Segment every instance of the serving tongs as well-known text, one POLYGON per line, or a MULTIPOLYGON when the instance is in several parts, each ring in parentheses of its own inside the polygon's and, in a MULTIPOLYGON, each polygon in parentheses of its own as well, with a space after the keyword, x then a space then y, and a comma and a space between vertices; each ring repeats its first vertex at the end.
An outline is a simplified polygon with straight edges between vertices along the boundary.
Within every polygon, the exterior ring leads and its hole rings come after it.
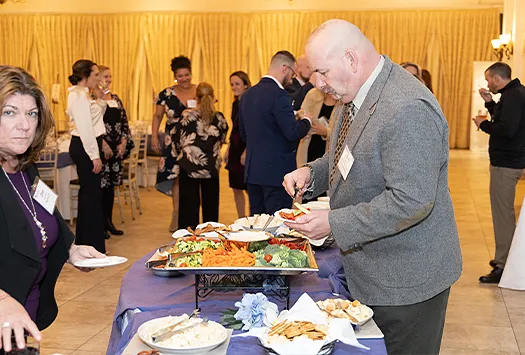
POLYGON ((194 251, 196 252, 178 253, 171 253, 167 255, 167 258, 156 260, 147 261, 145 264, 146 268, 151 268, 163 265, 168 265, 170 264, 177 259, 181 257, 202 253, 204 251, 194 251))
POLYGON ((188 318, 185 318, 169 326, 158 331, 151 335, 151 338, 154 343, 162 341, 167 339, 171 337, 175 334, 200 324, 200 322, 187 325, 178 329, 174 329, 185 321, 189 321, 193 317, 199 315, 199 312, 196 308, 188 318))

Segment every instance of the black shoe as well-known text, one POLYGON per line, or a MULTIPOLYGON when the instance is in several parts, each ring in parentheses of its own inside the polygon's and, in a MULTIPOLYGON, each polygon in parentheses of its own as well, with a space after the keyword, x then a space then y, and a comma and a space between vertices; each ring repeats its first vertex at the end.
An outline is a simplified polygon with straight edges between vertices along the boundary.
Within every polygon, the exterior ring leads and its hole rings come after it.
POLYGON ((489 264, 492 268, 496 268, 497 266, 497 261, 493 259, 493 260, 490 261, 489 264))
POLYGON ((107 232, 111 233, 113 235, 117 235, 119 236, 124 234, 125 233, 121 230, 119 230, 113 225, 112 221, 107 221, 106 228, 105 228, 107 232))
POLYGON ((111 238, 111 237, 107 232, 106 230, 104 233, 104 239, 107 240, 111 238))
POLYGON ((499 283, 501 279, 502 275, 504 269, 497 267, 496 267, 488 274, 480 277, 479 280, 482 283, 499 283))

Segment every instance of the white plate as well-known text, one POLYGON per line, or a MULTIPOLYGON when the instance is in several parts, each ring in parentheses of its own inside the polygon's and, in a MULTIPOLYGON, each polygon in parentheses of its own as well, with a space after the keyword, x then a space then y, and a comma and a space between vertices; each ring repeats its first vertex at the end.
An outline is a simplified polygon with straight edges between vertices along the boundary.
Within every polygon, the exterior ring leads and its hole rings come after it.
POLYGON ((241 242, 255 242, 267 240, 271 237, 271 234, 265 232, 259 231, 240 231, 238 232, 225 234, 228 240, 236 241, 241 242))
MULTIPOLYGON (((179 229, 172 234, 172 238, 176 239, 181 237, 190 236, 192 235, 188 230, 184 229, 179 229)), ((195 228, 198 229, 204 229, 207 225, 211 224, 213 228, 214 227, 225 227, 225 225, 221 223, 215 222, 206 222, 201 224, 200 224, 195 228)), ((211 238, 218 238, 218 234, 215 232, 207 232, 209 233, 204 233, 200 235, 200 237, 211 238)))
POLYGON ((220 340, 215 343, 202 346, 187 347, 183 348, 178 348, 162 346, 151 341, 151 335, 161 329, 168 326, 175 321, 175 317, 164 317, 151 320, 141 325, 138 330, 137 333, 140 339, 146 344, 152 348, 169 354, 202 354, 214 349, 223 343, 227 339, 228 335, 227 330, 221 325, 212 321, 208 322, 216 326, 220 333, 220 340))
MULTIPOLYGON (((268 219, 274 217, 266 214, 261 214, 257 219, 257 223, 253 225, 253 230, 262 230, 268 219)), ((255 222, 255 215, 250 217, 246 218, 245 217, 237 219, 234 224, 242 226, 244 229, 249 230, 250 224, 255 222)), ((266 229, 267 232, 273 233, 282 224, 281 220, 273 218, 273 219, 270 223, 266 229)))
POLYGON ((322 196, 324 197, 320 197, 319 196, 318 201, 328 202, 330 201, 330 197, 326 196, 322 196))
POLYGON ((275 212, 274 214, 275 218, 276 218, 284 222, 293 223, 298 223, 294 220, 291 220, 282 218, 279 213, 281 212, 290 213, 295 210, 285 208, 275 212))
POLYGON ((373 317, 374 313, 372 309, 369 307, 365 305, 362 305, 363 308, 366 312, 366 318, 359 322, 353 322, 351 319, 350 321, 352 324, 361 326, 362 325, 369 321, 373 317))
POLYGON ((114 256, 109 256, 105 258, 93 258, 89 259, 81 260, 73 264, 77 267, 93 268, 97 268, 108 267, 118 265, 124 263, 128 261, 128 259, 124 257, 114 256))

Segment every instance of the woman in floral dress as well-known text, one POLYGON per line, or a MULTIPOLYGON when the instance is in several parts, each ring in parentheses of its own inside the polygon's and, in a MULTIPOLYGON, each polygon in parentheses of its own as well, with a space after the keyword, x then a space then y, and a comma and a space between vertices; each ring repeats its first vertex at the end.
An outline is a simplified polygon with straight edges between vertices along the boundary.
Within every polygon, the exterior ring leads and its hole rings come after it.
MULTIPOLYGON (((131 135, 127 115, 120 98, 112 92, 106 92, 104 98, 108 105, 103 118, 106 130, 106 134, 104 138, 103 150, 106 158, 103 165, 101 179, 101 185, 103 193, 103 209, 106 234, 107 239, 109 236, 108 232, 114 235, 124 235, 123 231, 116 228, 112 221, 112 216, 114 201, 114 188, 122 185, 123 177, 122 178, 123 171, 122 162, 126 149, 127 142, 131 139, 131 135)), ((106 87, 108 91, 111 87, 112 79, 110 68, 103 66, 99 66, 99 76, 102 80, 102 85, 106 87)))
POLYGON ((162 151, 162 158, 160 159, 156 186, 157 190, 172 197, 173 205, 173 210, 171 223, 169 229, 171 233, 178 229, 179 203, 179 167, 177 163, 177 159, 178 153, 172 139, 179 129, 179 121, 183 111, 188 108, 194 108, 196 105, 195 96, 196 86, 191 83, 192 78, 191 69, 191 62, 186 56, 180 56, 173 59, 171 63, 171 68, 174 75, 176 85, 166 88, 159 94, 153 119, 152 126, 152 148, 158 152, 162 151), (167 117, 165 129, 165 136, 163 146, 159 140, 159 128, 164 115, 167 117))
POLYGON ((225 141, 228 125, 222 113, 215 111, 214 105, 215 99, 213 88, 207 83, 200 83, 196 89, 197 103, 196 109, 184 111, 180 123, 180 127, 173 138, 179 153, 177 160, 180 166, 180 175, 179 179, 180 189, 180 200, 184 202, 184 206, 179 215, 179 228, 185 228, 190 227, 195 228, 199 223, 199 211, 202 199, 202 209, 203 221, 218 221, 219 215, 219 171, 222 163, 221 148, 225 141))

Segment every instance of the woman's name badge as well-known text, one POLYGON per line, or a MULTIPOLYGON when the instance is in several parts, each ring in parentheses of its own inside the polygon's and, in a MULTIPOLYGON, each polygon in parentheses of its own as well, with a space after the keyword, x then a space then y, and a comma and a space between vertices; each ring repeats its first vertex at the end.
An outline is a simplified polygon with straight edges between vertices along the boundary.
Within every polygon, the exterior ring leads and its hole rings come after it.
POLYGON ((118 102, 115 100, 107 100, 107 103, 109 107, 114 108, 119 108, 118 102))
POLYGON ((352 166, 355 160, 348 146, 345 146, 344 150, 339 161, 337 165, 340 172, 344 180, 346 180, 352 166))
POLYGON ((32 189, 32 193, 33 199, 41 205, 45 210, 51 214, 53 214, 57 203, 58 195, 43 181, 37 177, 33 185, 32 189))
POLYGON ((196 108, 197 106, 197 101, 195 100, 187 100, 187 107, 190 108, 196 108))

